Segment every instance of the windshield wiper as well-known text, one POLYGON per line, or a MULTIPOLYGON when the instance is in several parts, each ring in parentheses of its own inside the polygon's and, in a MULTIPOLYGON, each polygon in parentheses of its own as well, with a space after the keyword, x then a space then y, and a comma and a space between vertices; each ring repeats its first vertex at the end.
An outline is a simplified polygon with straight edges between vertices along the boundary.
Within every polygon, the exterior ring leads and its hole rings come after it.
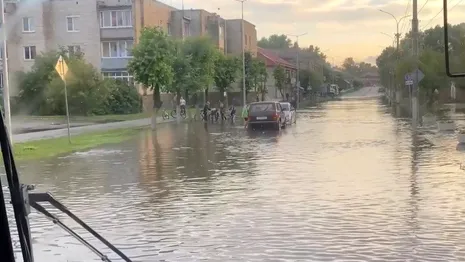
MULTIPOLYGON (((11 197, 11 202, 17 227, 23 261, 30 262, 34 261, 32 250, 32 246, 30 230, 27 216, 30 212, 30 206, 43 214, 57 224, 96 254, 104 261, 112 261, 106 256, 76 233, 38 203, 43 202, 48 202, 71 218, 122 258, 125 262, 131 262, 131 260, 119 250, 75 215, 65 206, 59 202, 48 193, 35 193, 29 194, 28 191, 33 189, 33 186, 20 184, 17 171, 15 164, 10 142, 4 122, 3 111, 0 115, 0 145, 8 184, 11 197)), ((0 180, 0 256, 4 262, 15 262, 14 251, 8 219, 2 184, 0 180)))

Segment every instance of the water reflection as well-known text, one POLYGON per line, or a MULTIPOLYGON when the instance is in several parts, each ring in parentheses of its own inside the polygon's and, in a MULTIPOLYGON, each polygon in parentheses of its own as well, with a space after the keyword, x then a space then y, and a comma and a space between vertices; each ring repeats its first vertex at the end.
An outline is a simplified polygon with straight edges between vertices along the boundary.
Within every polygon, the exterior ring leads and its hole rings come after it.
MULTIPOLYGON (((461 261, 465 259, 464 225, 462 217, 465 211, 465 176, 460 167, 465 155, 456 149, 456 135, 426 130, 411 132, 409 119, 392 117, 390 108, 374 100, 356 101, 332 101, 299 112, 299 123, 281 132, 268 131, 248 133, 240 124, 235 127, 197 123, 161 126, 156 132, 142 131, 134 140, 60 158, 33 163, 20 167, 24 181, 37 184, 41 191, 49 190, 106 237, 136 261, 407 261, 461 261)), ((37 261, 98 261, 92 253, 36 213, 31 215, 37 261)))

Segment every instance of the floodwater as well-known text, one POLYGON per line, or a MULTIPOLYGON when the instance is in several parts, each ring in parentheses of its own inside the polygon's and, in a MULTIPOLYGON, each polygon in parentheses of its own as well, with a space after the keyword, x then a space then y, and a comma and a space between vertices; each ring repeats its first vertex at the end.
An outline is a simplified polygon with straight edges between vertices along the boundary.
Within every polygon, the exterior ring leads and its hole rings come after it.
MULTIPOLYGON (((465 157, 465 151, 458 149, 455 134, 422 129, 418 134, 411 133, 409 120, 393 117, 388 109, 377 100, 327 102, 319 107, 302 110, 297 125, 279 133, 271 132, 248 134, 240 127, 196 124, 164 125, 155 133, 143 131, 133 140, 127 142, 21 167, 23 182, 37 184, 37 191, 48 191, 135 261, 423 261, 465 261, 465 171, 460 167, 465 157)), ((37 262, 80 261, 100 261, 97 257, 51 222, 35 212, 30 216, 36 258, 37 262)), ((74 224, 69 224, 79 232, 85 232, 74 224)), ((111 258, 115 258, 108 249, 102 248, 111 258)))

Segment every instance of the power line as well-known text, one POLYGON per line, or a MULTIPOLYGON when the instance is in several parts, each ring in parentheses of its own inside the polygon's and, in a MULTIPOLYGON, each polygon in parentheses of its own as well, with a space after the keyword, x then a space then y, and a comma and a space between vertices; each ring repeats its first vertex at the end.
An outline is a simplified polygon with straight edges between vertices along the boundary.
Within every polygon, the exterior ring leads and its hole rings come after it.
POLYGON ((421 12, 426 5, 429 1, 430 0, 426 0, 426 1, 423 5, 418 12, 418 13, 422 13, 421 12))
MULTIPOLYGON (((431 19, 429 21, 422 29, 426 28, 437 16, 443 12, 444 8, 444 5, 439 12, 431 19)), ((453 9, 461 3, 463 2, 463 0, 459 0, 453 7, 449 9, 449 11, 453 9)), ((449 1, 450 3, 450 0, 449 1)))
POLYGON ((461 0, 455 4, 449 11, 453 9, 457 6, 462 2, 464 1, 462 0, 461 0))
MULTIPOLYGON (((409 7, 411 3, 411 0, 409 0, 409 2, 407 4, 404 15, 405 16, 407 15, 409 7)), ((401 33, 404 29, 406 24, 408 24, 406 19, 402 24, 400 32, 401 30, 401 33)))
POLYGON ((443 6, 440 11, 432 18, 430 19, 428 23, 424 26, 423 26, 421 30, 422 30, 428 26, 437 16, 443 12, 444 8, 443 6))

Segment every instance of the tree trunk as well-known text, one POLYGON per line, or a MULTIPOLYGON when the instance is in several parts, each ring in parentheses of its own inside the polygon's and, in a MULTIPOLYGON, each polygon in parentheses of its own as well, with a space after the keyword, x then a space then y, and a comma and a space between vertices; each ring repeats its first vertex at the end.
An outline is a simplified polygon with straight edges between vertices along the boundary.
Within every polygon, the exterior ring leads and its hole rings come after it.
POLYGON ((224 105, 225 100, 224 91, 225 93, 225 88, 220 87, 219 89, 220 95, 220 101, 223 102, 224 105))
POLYGON ((153 103, 154 109, 152 113, 151 122, 152 131, 156 129, 158 110, 161 108, 162 104, 160 96, 160 89, 158 85, 152 85, 153 91, 153 99, 154 105, 153 103))
POLYGON ((204 95, 205 101, 204 100, 205 104, 208 100, 209 102, 209 97, 208 99, 209 93, 209 88, 207 87, 204 91, 204 95))

